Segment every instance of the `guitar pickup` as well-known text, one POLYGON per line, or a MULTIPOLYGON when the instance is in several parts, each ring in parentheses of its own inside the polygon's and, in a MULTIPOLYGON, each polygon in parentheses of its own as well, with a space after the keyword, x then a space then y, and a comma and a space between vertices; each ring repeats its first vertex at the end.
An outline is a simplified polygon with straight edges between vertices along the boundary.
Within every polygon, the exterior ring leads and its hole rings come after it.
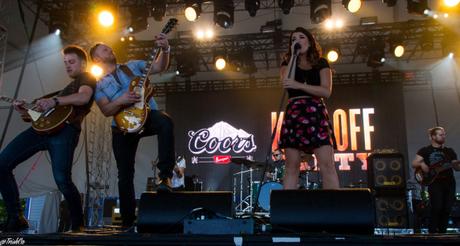
POLYGON ((49 115, 55 111, 55 108, 52 108, 48 110, 44 113, 44 117, 48 117, 49 115))

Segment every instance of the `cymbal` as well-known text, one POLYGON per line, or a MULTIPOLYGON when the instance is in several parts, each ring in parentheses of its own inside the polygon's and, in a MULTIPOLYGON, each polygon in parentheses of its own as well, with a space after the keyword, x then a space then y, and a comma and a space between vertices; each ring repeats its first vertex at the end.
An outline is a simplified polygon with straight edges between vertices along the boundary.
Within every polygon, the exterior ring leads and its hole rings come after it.
POLYGON ((261 162, 257 162, 252 160, 250 160, 243 158, 231 158, 231 161, 236 164, 243 165, 250 168, 261 168, 265 166, 265 163, 261 162))

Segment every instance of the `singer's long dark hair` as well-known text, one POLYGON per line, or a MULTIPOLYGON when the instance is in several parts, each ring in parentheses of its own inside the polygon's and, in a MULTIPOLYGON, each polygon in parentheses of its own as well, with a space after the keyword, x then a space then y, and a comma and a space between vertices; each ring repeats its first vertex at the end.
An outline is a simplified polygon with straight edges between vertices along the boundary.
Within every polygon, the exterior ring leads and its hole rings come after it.
POLYGON ((305 54, 306 57, 308 62, 313 66, 317 65, 319 60, 321 57, 322 53, 320 45, 318 43, 312 34, 304 28, 300 27, 298 27, 290 34, 289 41, 288 51, 284 56, 284 63, 286 64, 288 63, 290 59, 292 54, 291 53, 292 37, 295 32, 300 32, 304 34, 305 34, 309 41, 310 46, 305 54))

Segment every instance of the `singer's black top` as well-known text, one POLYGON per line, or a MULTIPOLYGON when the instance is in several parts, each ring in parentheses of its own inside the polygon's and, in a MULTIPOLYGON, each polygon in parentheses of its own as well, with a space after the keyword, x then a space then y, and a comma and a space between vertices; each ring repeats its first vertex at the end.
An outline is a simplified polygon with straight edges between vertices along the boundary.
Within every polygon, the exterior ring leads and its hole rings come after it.
MULTIPOLYGON (((300 83, 305 83, 309 85, 319 86, 321 82, 320 79, 320 70, 324 68, 330 68, 328 61, 324 58, 320 58, 317 64, 312 66, 312 68, 308 70, 301 69, 300 67, 296 66, 295 73, 295 80, 300 83)), ((301 90, 289 89, 287 89, 289 98, 291 98, 301 96, 315 96, 301 90)), ((280 65, 284 66, 287 66, 289 62, 285 61, 280 65)))

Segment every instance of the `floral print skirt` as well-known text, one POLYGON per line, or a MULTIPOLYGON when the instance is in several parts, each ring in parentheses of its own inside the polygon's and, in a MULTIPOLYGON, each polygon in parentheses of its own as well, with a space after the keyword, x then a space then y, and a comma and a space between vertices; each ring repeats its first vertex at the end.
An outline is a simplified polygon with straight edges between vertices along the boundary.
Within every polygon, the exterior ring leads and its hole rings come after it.
POLYGON ((313 150, 325 145, 329 145, 336 149, 336 143, 332 127, 326 107, 326 106, 321 98, 313 97, 290 98, 289 100, 282 125, 279 146, 281 148, 292 148, 300 150, 308 154, 312 154, 313 150))

